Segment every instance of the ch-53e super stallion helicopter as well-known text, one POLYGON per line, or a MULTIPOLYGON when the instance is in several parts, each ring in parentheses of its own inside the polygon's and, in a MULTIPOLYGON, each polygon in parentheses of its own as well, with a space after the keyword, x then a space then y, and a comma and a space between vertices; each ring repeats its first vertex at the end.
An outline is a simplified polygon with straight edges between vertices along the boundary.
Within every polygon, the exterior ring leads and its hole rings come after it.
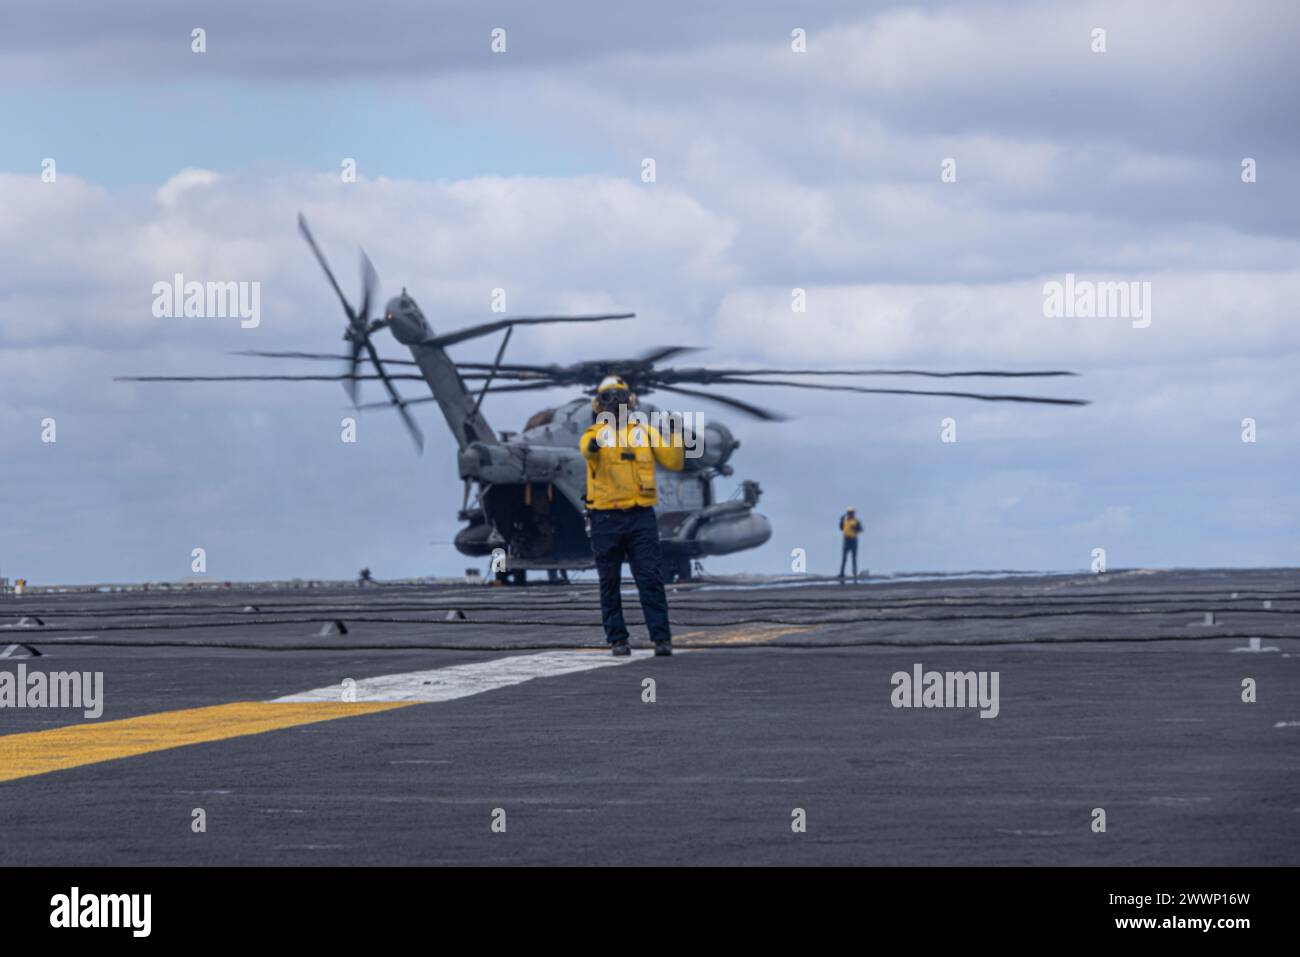
MULTIPOLYGON (((240 352, 248 356, 345 361, 345 372, 335 375, 136 376, 122 381, 341 381, 354 405, 361 409, 390 406, 398 411, 418 448, 423 449, 423 436, 408 407, 423 402, 436 402, 458 447, 457 465, 465 490, 458 518, 467 524, 455 535, 454 546, 465 555, 480 557, 502 550, 511 581, 524 583, 528 569, 559 571, 594 567, 585 521, 586 465, 578 447, 579 437, 595 420, 590 398, 579 398, 536 412, 519 432, 495 432, 481 412, 486 394, 583 387, 589 396, 606 375, 620 375, 638 397, 662 391, 716 403, 758 420, 778 420, 781 415, 734 397, 683 387, 696 384, 774 386, 844 392, 955 397, 991 401, 1083 406, 1084 400, 1001 394, 866 387, 770 377, 777 376, 915 376, 937 378, 990 377, 1018 378, 1069 376, 1065 371, 1008 372, 1002 371, 941 372, 873 369, 848 370, 657 368, 658 363, 695 349, 664 346, 632 359, 597 359, 566 365, 509 364, 501 362, 515 326, 564 322, 598 322, 632 319, 633 313, 505 318, 447 333, 436 334, 413 298, 405 291, 389 300, 382 318, 368 317, 378 278, 366 254, 361 252, 362 296, 359 310, 350 305, 301 214, 298 225, 344 309, 348 322, 343 338, 349 345, 348 355, 295 352, 240 352), (455 362, 446 352, 449 346, 504 330, 504 336, 492 364, 455 362), (411 359, 380 358, 371 336, 385 327, 410 351, 411 359), (378 379, 389 395, 388 401, 358 405, 358 383, 378 379), (408 400, 398 393, 397 380, 424 381, 432 395, 408 400), (414 366, 419 374, 389 374, 387 366, 414 366), (374 366, 375 375, 360 374, 363 351, 374 366), (466 380, 482 381, 475 395, 466 380)), ((733 475, 730 459, 740 444, 728 426, 711 420, 687 437, 689 453, 683 472, 659 471, 656 477, 659 496, 658 517, 666 580, 689 579, 695 559, 758 547, 771 537, 771 523, 754 509, 761 495, 758 483, 745 479, 731 498, 718 501, 713 479, 733 475)), ((642 400, 639 407, 645 414, 659 411, 642 400)))

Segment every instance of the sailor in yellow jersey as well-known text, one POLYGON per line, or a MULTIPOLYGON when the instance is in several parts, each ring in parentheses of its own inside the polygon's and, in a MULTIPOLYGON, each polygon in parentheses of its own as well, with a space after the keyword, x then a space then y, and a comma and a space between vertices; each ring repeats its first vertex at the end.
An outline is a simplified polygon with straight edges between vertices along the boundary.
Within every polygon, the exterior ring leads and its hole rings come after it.
POLYGON ((599 578, 602 622, 614 656, 631 654, 620 594, 622 563, 627 560, 637 587, 645 621, 657 655, 672 655, 666 594, 662 578, 659 536, 654 507, 657 503, 655 464, 677 472, 685 466, 682 435, 671 427, 666 439, 653 427, 628 415, 636 409, 636 398, 623 379, 608 375, 600 384, 592 405, 598 419, 580 438, 580 448, 587 464, 587 505, 590 517, 592 547, 599 578))
POLYGON ((852 555, 853 577, 856 581, 858 574, 858 539, 863 529, 862 523, 857 519, 854 507, 849 507, 839 520, 839 527, 843 537, 841 564, 838 577, 843 581, 846 561, 852 555))

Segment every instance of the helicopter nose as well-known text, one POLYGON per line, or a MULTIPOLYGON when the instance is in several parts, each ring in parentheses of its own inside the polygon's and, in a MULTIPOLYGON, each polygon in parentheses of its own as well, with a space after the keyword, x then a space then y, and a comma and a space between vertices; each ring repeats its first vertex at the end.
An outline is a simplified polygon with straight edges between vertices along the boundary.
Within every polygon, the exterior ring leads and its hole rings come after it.
POLYGON ((431 331, 418 306, 412 298, 403 290, 402 295, 391 298, 388 302, 385 316, 395 337, 404 344, 412 344, 421 341, 429 336, 431 331))

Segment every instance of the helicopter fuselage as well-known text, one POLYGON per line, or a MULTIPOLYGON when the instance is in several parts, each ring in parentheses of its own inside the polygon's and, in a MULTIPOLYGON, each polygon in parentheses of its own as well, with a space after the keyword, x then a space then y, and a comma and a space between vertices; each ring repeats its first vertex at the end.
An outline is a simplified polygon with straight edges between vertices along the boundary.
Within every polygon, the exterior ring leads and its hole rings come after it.
MULTIPOLYGON (((521 433, 501 433, 497 443, 471 443, 458 454, 459 477, 479 483, 479 503, 459 516, 469 523, 456 537, 455 546, 466 555, 484 556, 503 549, 506 568, 585 568, 593 565, 586 523, 587 465, 578 448, 579 438, 594 420, 589 400, 581 398, 535 414, 521 433)), ((691 561, 710 555, 720 555, 762 545, 771 535, 768 519, 753 510, 760 491, 755 483, 742 483, 742 498, 717 503, 712 485, 715 477, 732 473, 726 462, 738 444, 722 423, 709 423, 694 439, 701 454, 687 459, 682 472, 656 468, 657 511, 665 570, 674 577, 689 577, 691 561)))

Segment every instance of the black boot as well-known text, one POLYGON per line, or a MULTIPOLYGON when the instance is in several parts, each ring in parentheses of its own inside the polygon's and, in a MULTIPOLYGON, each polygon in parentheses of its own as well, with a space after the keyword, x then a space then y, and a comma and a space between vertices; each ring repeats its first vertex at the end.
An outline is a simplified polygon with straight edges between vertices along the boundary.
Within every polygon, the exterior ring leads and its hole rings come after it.
POLYGON ((611 643, 611 654, 614 656, 629 656, 631 652, 630 646, 627 640, 620 640, 611 643))
POLYGON ((671 639, 654 642, 654 656, 670 656, 673 654, 671 639))

